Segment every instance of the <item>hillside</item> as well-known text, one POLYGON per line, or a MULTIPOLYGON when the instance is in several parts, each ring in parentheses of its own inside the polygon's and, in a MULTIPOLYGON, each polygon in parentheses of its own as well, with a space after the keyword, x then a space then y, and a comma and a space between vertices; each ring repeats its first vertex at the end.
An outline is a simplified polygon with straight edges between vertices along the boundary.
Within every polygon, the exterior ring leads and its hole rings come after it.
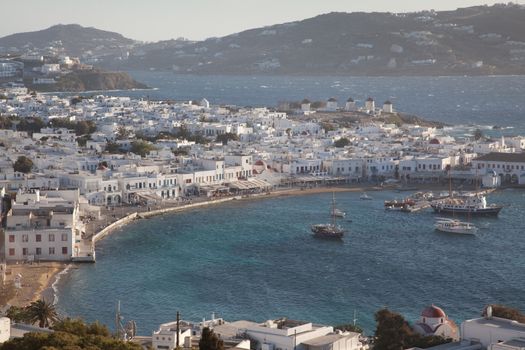
POLYGON ((120 34, 89 27, 89 28, 74 24, 67 25, 56 25, 46 29, 37 31, 14 34, 0 38, 0 47, 7 48, 15 47, 22 51, 24 47, 26 48, 44 50, 48 47, 48 50, 59 50, 68 55, 79 56, 88 51, 110 51, 124 48, 133 44, 135 41, 124 37, 120 34))
POLYGON ((332 74, 355 75, 447 75, 468 74, 475 75, 498 74, 525 74, 525 7, 517 5, 496 5, 473 7, 443 12, 425 12, 401 14, 385 13, 330 13, 301 21, 254 29, 220 38, 213 38, 198 42, 170 41, 149 45, 139 46, 132 50, 128 61, 118 62, 108 60, 102 63, 111 67, 118 65, 130 69, 172 69, 182 73, 215 74, 292 74, 303 75, 332 74))
POLYGON ((7 48, 15 46, 22 51, 30 41, 35 48, 60 43, 63 53, 82 57, 85 63, 116 70, 169 70, 189 74, 264 74, 315 75, 458 75, 525 74, 525 6, 508 3, 491 6, 479 6, 439 12, 431 11, 412 13, 330 13, 300 21, 253 29, 219 38, 212 38, 202 41, 170 40, 153 43, 139 43, 118 34, 74 25, 59 25, 37 32, 14 34, 0 39, 0 47, 7 48))

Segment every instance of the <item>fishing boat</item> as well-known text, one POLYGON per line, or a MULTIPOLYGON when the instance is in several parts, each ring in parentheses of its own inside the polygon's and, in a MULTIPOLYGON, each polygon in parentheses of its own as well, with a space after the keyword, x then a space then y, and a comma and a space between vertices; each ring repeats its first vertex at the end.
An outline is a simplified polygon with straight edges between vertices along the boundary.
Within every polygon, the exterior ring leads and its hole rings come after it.
POLYGON ((477 227, 469 222, 464 222, 454 219, 438 218, 434 225, 435 229, 442 232, 462 234, 468 234, 473 235, 477 233, 478 229, 477 227))
POLYGON ((345 232, 343 228, 336 224, 336 220, 337 216, 335 214, 335 210, 337 210, 335 206, 335 194, 333 194, 332 203, 332 207, 330 212, 331 216, 331 223, 325 224, 315 224, 311 226, 311 230, 315 238, 328 239, 334 239, 338 240, 342 239, 345 232))
POLYGON ((360 196, 359 198, 362 200, 372 200, 372 197, 368 196, 366 192, 363 192, 360 196))

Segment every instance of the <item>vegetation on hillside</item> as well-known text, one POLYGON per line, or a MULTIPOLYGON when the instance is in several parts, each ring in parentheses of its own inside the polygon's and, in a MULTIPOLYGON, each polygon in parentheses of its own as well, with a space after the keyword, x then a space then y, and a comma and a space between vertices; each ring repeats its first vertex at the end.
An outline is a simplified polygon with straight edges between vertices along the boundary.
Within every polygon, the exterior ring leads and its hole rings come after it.
POLYGON ((77 319, 65 319, 54 324, 52 328, 55 331, 51 333, 26 333, 23 337, 10 340, 4 343, 0 346, 0 350, 38 350, 42 349, 49 350, 58 350, 62 349, 73 350, 139 350, 142 348, 137 344, 122 341, 111 337, 108 329, 104 326, 96 322, 91 324, 86 324, 82 321, 77 319))
POLYGON ((376 325, 374 350, 401 350, 414 347, 427 348, 452 341, 451 340, 436 336, 423 336, 417 333, 412 329, 407 321, 399 314, 386 309, 382 309, 375 313, 376 325))

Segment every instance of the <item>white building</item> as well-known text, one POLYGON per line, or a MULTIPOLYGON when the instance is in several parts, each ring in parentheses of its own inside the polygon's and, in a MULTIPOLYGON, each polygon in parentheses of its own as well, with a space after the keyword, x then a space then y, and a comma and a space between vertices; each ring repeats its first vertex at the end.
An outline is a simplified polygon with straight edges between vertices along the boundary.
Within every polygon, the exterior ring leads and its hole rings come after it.
POLYGON ((351 97, 347 99, 345 106, 345 110, 348 111, 355 111, 356 109, 356 104, 354 100, 351 97))
POLYGON ((5 255, 7 261, 39 260, 67 261, 78 255, 78 248, 75 242, 80 241, 83 228, 79 219, 78 202, 78 191, 57 191, 49 192, 47 196, 41 195, 39 189, 26 192, 19 190, 15 201, 13 201, 11 210, 8 212, 5 236, 5 255))
POLYGON ((301 103, 301 110, 304 112, 310 112, 311 108, 311 103, 308 99, 304 99, 301 103))
POLYGON ((371 113, 375 111, 375 102, 373 98, 371 97, 369 97, 365 102, 365 110, 371 113))
POLYGON ((525 153, 490 153, 472 160, 472 167, 481 173, 480 175, 486 174, 495 171, 500 178, 501 183, 523 184, 525 184, 525 153))
MULTIPOLYGON (((161 324, 158 330, 152 333, 152 348, 155 350, 172 350, 177 349, 177 322, 171 322, 169 323, 161 324)), ((192 348, 191 343, 192 335, 192 331, 191 327, 188 327, 184 322, 180 322, 179 325, 178 337, 179 343, 179 347, 183 347, 187 349, 192 348)))
POLYGON ((60 72, 60 65, 58 64, 43 64, 41 68, 41 72, 44 74, 49 74, 56 73, 60 72))
POLYGON ((388 100, 384 102, 383 107, 383 112, 388 113, 393 113, 393 104, 389 101, 388 100))
POLYGON ((326 110, 332 112, 333 112, 337 110, 338 108, 338 104, 337 99, 334 98, 334 97, 327 99, 326 110))
POLYGON ((484 349, 497 350, 522 350, 525 346, 525 325, 516 321, 491 316, 493 311, 489 310, 486 317, 467 320, 461 323, 461 336, 463 340, 468 340, 475 343, 480 343, 484 349))
MULTIPOLYGON (((256 340, 256 350, 362 350, 365 348, 359 340, 359 334, 351 332, 341 333, 335 333, 333 327, 298 321, 290 320, 284 318, 276 320, 269 320, 261 324, 252 322, 240 321, 230 324, 231 325, 239 324, 238 333, 245 333, 252 340, 256 340)), ((220 332, 220 328, 216 328, 216 332, 220 332)))
POLYGON ((0 344, 5 342, 9 340, 10 338, 10 334, 11 322, 9 318, 5 317, 1 317, 0 320, 0 344))

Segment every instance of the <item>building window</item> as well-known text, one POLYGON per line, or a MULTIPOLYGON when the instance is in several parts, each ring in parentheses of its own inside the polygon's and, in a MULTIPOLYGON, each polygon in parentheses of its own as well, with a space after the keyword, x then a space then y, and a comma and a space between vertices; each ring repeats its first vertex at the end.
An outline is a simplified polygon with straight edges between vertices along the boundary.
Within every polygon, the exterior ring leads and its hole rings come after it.
POLYGON ((68 253, 68 248, 66 247, 62 247, 62 254, 67 255, 68 253))
POLYGON ((36 237, 36 242, 41 242, 41 234, 36 234, 35 239, 36 237))
POLYGON ((54 242, 55 240, 55 235, 53 234, 49 234, 48 238, 49 242, 54 242))
POLYGON ((28 242, 28 234, 23 234, 22 237, 22 242, 28 242))
POLYGON ((24 256, 28 255, 28 248, 23 248, 23 254, 24 256))
POLYGON ((68 235, 65 233, 64 232, 61 236, 61 240, 64 241, 68 241, 68 235))
POLYGON ((42 253, 42 249, 39 247, 37 247, 36 250, 36 255, 41 255, 42 253))
POLYGON ((14 243, 15 241, 15 236, 13 235, 9 235, 9 241, 10 243, 14 243))
POLYGON ((55 248, 53 247, 49 247, 49 255, 54 255, 55 253, 55 248))
POLYGON ((9 248, 9 256, 14 256, 15 254, 15 248, 9 248))

